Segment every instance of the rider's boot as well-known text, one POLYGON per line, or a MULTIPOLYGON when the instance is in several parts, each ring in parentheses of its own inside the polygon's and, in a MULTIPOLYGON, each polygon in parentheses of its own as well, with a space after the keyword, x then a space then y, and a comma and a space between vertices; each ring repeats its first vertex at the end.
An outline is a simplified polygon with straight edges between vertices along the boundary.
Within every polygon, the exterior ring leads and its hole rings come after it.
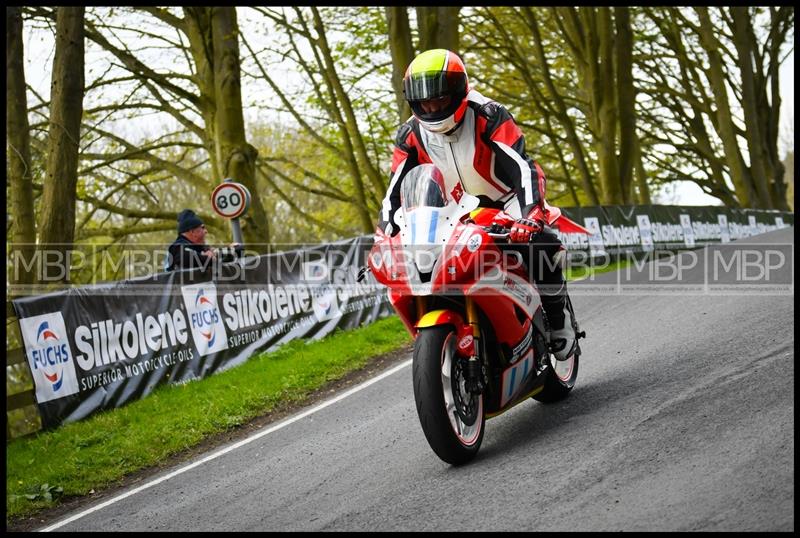
POLYGON ((550 327, 549 340, 550 349, 557 360, 562 361, 570 357, 576 351, 577 340, 573 324, 572 315, 567 306, 567 299, 566 282, 562 282, 560 288, 553 293, 545 293, 545 289, 540 290, 542 305, 550 327))

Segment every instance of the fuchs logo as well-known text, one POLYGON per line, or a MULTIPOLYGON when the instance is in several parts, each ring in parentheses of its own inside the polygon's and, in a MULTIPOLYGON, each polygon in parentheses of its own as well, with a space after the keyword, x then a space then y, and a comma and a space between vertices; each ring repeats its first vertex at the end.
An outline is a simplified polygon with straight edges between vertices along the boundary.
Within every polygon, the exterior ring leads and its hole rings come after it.
POLYGON ((316 286, 311 288, 313 295, 313 301, 312 301, 314 313, 319 322, 326 321, 342 315, 339 306, 336 291, 331 285, 316 286))
POLYGON ((325 260, 320 259, 318 260, 314 260, 303 262, 302 267, 304 282, 328 282, 330 270, 325 260))
POLYGON ((208 326, 208 330, 204 331, 201 327, 200 333, 208 342, 208 346, 211 347, 214 345, 216 338, 216 333, 214 329, 213 323, 216 311, 214 309, 214 304, 204 295, 204 291, 202 288, 198 290, 195 300, 195 307, 199 310, 203 308, 205 304, 211 309, 203 310, 203 315, 199 316, 200 320, 198 324, 202 326, 204 324, 208 326), (208 316, 204 315, 208 312, 208 316))
POLYGON ((71 350, 66 337, 67 333, 61 312, 57 312, 33 317, 20 319, 20 326, 30 367, 35 384, 37 401, 41 403, 71 395, 79 391, 71 350))
POLYGON ((57 335, 50 329, 48 321, 43 321, 39 326, 37 333, 37 344, 41 347, 37 350, 33 350, 32 353, 36 367, 41 367, 45 377, 52 385, 53 393, 57 393, 63 384, 64 378, 64 372, 61 366, 70 360, 69 353, 66 343, 62 343, 57 335), (51 374, 47 373, 47 366, 57 366, 58 368, 51 374))
POLYGON ((202 284, 183 286, 182 293, 186 307, 194 341, 197 349, 201 356, 207 355, 228 348, 227 335, 217 304, 216 286, 210 282, 202 284))

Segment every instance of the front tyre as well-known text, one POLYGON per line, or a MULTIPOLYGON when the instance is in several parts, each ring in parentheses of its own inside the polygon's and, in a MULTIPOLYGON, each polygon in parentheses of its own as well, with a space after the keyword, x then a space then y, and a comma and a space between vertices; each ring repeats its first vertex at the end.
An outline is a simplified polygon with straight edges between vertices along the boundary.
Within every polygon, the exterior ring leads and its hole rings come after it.
POLYGON ((412 373, 415 401, 422 429, 433 451, 444 461, 453 465, 464 464, 474 458, 480 447, 483 438, 485 421, 483 402, 483 396, 470 394, 465 390, 464 363, 456 354, 456 335, 451 326, 438 326, 420 330, 415 342, 412 373))

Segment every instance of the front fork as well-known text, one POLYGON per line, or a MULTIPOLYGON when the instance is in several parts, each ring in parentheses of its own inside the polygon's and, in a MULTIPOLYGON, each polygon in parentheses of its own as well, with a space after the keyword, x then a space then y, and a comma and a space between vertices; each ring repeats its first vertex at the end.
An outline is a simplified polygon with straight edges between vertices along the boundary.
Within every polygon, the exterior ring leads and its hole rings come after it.
POLYGON ((478 310, 477 306, 472 298, 466 296, 466 325, 464 329, 464 336, 460 335, 458 348, 460 353, 467 358, 465 370, 465 375, 466 389, 473 394, 480 394, 485 388, 483 380, 482 369, 478 351, 480 348, 480 331, 478 310), (465 349, 461 350, 461 340, 470 343, 465 349))
MULTIPOLYGON (((478 307, 473 299, 465 296, 466 306, 466 318, 465 323, 456 325, 456 353, 459 359, 463 361, 465 389, 472 394, 480 394, 485 389, 484 377, 482 373, 482 367, 479 355, 480 343, 480 331, 478 307)), ((427 312, 427 304, 426 297, 416 296, 415 301, 417 320, 421 320, 427 312)))

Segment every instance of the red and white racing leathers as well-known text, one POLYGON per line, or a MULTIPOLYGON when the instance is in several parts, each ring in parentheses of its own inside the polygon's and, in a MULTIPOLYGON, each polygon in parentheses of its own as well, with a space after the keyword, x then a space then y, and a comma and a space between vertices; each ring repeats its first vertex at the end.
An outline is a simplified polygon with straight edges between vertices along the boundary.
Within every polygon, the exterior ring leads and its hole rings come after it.
POLYGON ((392 217, 400 205, 400 193, 402 181, 407 172, 419 164, 432 163, 442 171, 449 192, 463 188, 468 193, 481 198, 480 206, 503 209, 515 218, 524 217, 540 221, 544 220, 543 206, 546 180, 542 169, 526 155, 524 136, 505 107, 486 98, 473 89, 467 95, 468 107, 461 125, 450 135, 432 133, 424 129, 413 116, 398 129, 392 161, 390 184, 382 205, 379 226, 385 229, 388 222, 397 230, 392 217))

